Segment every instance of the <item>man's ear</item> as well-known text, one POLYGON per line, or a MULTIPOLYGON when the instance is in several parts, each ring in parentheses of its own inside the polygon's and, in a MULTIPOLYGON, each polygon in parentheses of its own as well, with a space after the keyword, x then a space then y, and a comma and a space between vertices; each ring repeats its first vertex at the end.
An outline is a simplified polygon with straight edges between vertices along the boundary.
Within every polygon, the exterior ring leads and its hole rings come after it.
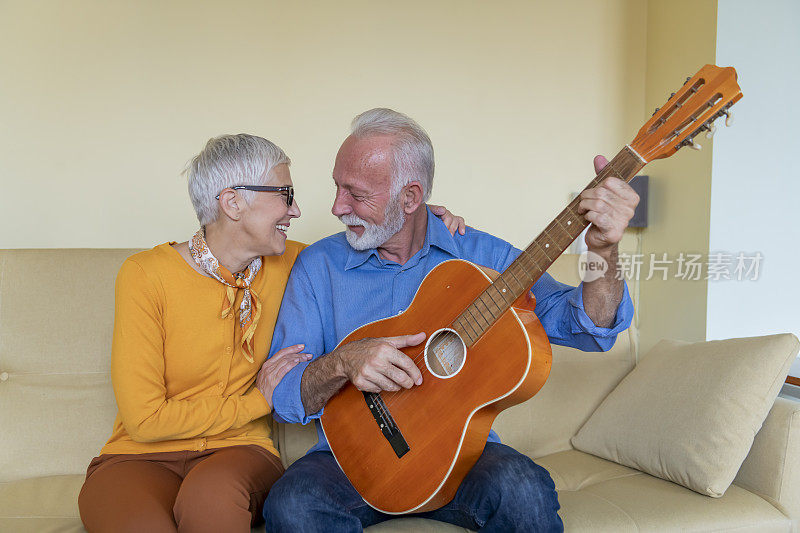
POLYGON ((413 181, 405 186, 402 196, 403 208, 405 213, 414 213, 423 203, 424 193, 421 184, 417 181, 413 181))
POLYGON ((241 207, 243 203, 243 199, 232 189, 226 189, 220 194, 218 202, 219 209, 221 210, 221 214, 223 214, 233 221, 239 221, 242 215, 242 211, 241 207))

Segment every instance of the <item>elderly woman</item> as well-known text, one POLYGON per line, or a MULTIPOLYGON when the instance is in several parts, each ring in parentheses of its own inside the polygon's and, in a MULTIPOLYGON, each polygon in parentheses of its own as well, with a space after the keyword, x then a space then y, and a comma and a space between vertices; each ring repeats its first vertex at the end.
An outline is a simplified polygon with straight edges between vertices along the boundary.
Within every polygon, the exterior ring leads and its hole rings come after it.
MULTIPOLYGON (((289 171, 290 160, 278 146, 263 138, 243 134, 212 138, 187 168, 189 191, 201 228, 187 243, 169 242, 132 256, 123 263, 117 278, 111 372, 118 410, 111 437, 90 465, 78 500, 82 519, 87 531, 189 531, 193 532, 246 531, 259 520, 266 494, 283 471, 271 434, 269 419, 273 390, 282 377, 299 362, 311 359, 298 345, 285 348, 266 360, 287 277, 303 244, 286 240, 291 220, 300 216, 289 171)), ((440 208, 451 228, 464 222, 440 208)))

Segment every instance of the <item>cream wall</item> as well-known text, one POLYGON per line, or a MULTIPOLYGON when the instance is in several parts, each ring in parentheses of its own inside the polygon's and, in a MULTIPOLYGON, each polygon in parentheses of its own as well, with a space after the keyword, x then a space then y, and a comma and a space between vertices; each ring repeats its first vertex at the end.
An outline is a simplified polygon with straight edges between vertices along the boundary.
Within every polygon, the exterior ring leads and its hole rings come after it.
MULTIPOLYGON (((433 198, 466 217, 469 223, 524 246, 566 203, 570 192, 581 189, 592 176, 591 158, 595 153, 615 154, 641 124, 645 104, 645 51, 647 3, 636 0, 512 1, 497 2, 459 1, 415 2, 337 2, 41 1, 6 0, 0 3, 0 247, 147 247, 160 242, 186 239, 197 227, 179 171, 209 137, 222 133, 249 132, 275 140, 294 160, 292 171, 304 215, 291 229, 290 238, 309 242, 340 229, 330 212, 332 160, 354 114, 374 106, 389 106, 412 115, 430 132, 437 154, 437 174, 433 198)), ((665 93, 648 82, 648 96, 665 93)))
MULTIPOLYGON (((711 177, 712 142, 701 138, 703 149, 699 152, 683 149, 670 158, 653 162, 644 171, 650 175, 650 200, 649 227, 641 233, 644 264, 649 264, 650 253, 660 259, 663 253, 674 260, 680 253, 708 254, 711 177)), ((645 100, 648 118, 656 107, 661 107, 670 95, 703 65, 715 62, 717 0, 649 0, 647 7, 647 60, 645 100)), ((674 267, 665 282, 657 274, 649 281, 645 279, 649 273, 643 269, 640 290, 639 321, 640 353, 644 354, 663 337, 691 341, 704 340, 706 331, 706 304, 707 282, 676 279, 674 267)))

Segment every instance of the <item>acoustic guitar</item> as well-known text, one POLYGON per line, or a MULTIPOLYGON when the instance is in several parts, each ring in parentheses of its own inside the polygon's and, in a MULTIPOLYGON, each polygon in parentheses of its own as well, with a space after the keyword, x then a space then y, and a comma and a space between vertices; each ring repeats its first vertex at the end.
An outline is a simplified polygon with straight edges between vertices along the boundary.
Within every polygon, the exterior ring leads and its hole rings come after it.
MULTIPOLYGON (((498 274, 462 259, 442 262, 426 276, 408 309, 403 314, 364 325, 347 336, 340 344, 370 337, 385 337, 424 331, 427 336, 424 345, 402 349, 416 363, 423 376, 423 384, 396 392, 370 393, 360 391, 350 383, 329 400, 320 421, 337 463, 368 505, 386 514, 401 514, 434 510, 447 503, 481 454, 494 419, 502 410, 531 398, 544 385, 551 368, 552 355, 547 335, 534 313, 535 304, 529 289, 589 223, 576 211, 580 198, 576 198, 556 217, 503 273, 498 274)), ((730 117, 730 107, 742 97, 735 70, 708 64, 694 75, 644 124, 633 141, 624 147, 586 187, 592 188, 611 175, 629 181, 650 161, 670 156, 683 146, 699 147, 693 138, 704 131, 713 132, 713 121, 722 116, 730 117)))

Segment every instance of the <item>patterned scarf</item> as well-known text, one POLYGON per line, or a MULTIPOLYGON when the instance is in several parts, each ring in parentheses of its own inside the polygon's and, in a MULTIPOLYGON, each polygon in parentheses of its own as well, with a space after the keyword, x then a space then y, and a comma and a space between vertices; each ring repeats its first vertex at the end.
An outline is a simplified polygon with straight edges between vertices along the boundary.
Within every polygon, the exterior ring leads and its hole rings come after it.
POLYGON ((250 284, 261 268, 262 262, 260 257, 253 260, 244 272, 233 275, 225 267, 221 265, 208 248, 204 235, 204 228, 201 228, 192 238, 189 245, 191 256, 204 272, 226 285, 226 297, 221 314, 221 318, 226 319, 232 311, 238 290, 243 288, 244 292, 239 309, 239 322, 242 332, 241 341, 245 357, 250 363, 254 363, 254 343, 253 338, 261 313, 261 303, 256 293, 250 289, 250 284))

